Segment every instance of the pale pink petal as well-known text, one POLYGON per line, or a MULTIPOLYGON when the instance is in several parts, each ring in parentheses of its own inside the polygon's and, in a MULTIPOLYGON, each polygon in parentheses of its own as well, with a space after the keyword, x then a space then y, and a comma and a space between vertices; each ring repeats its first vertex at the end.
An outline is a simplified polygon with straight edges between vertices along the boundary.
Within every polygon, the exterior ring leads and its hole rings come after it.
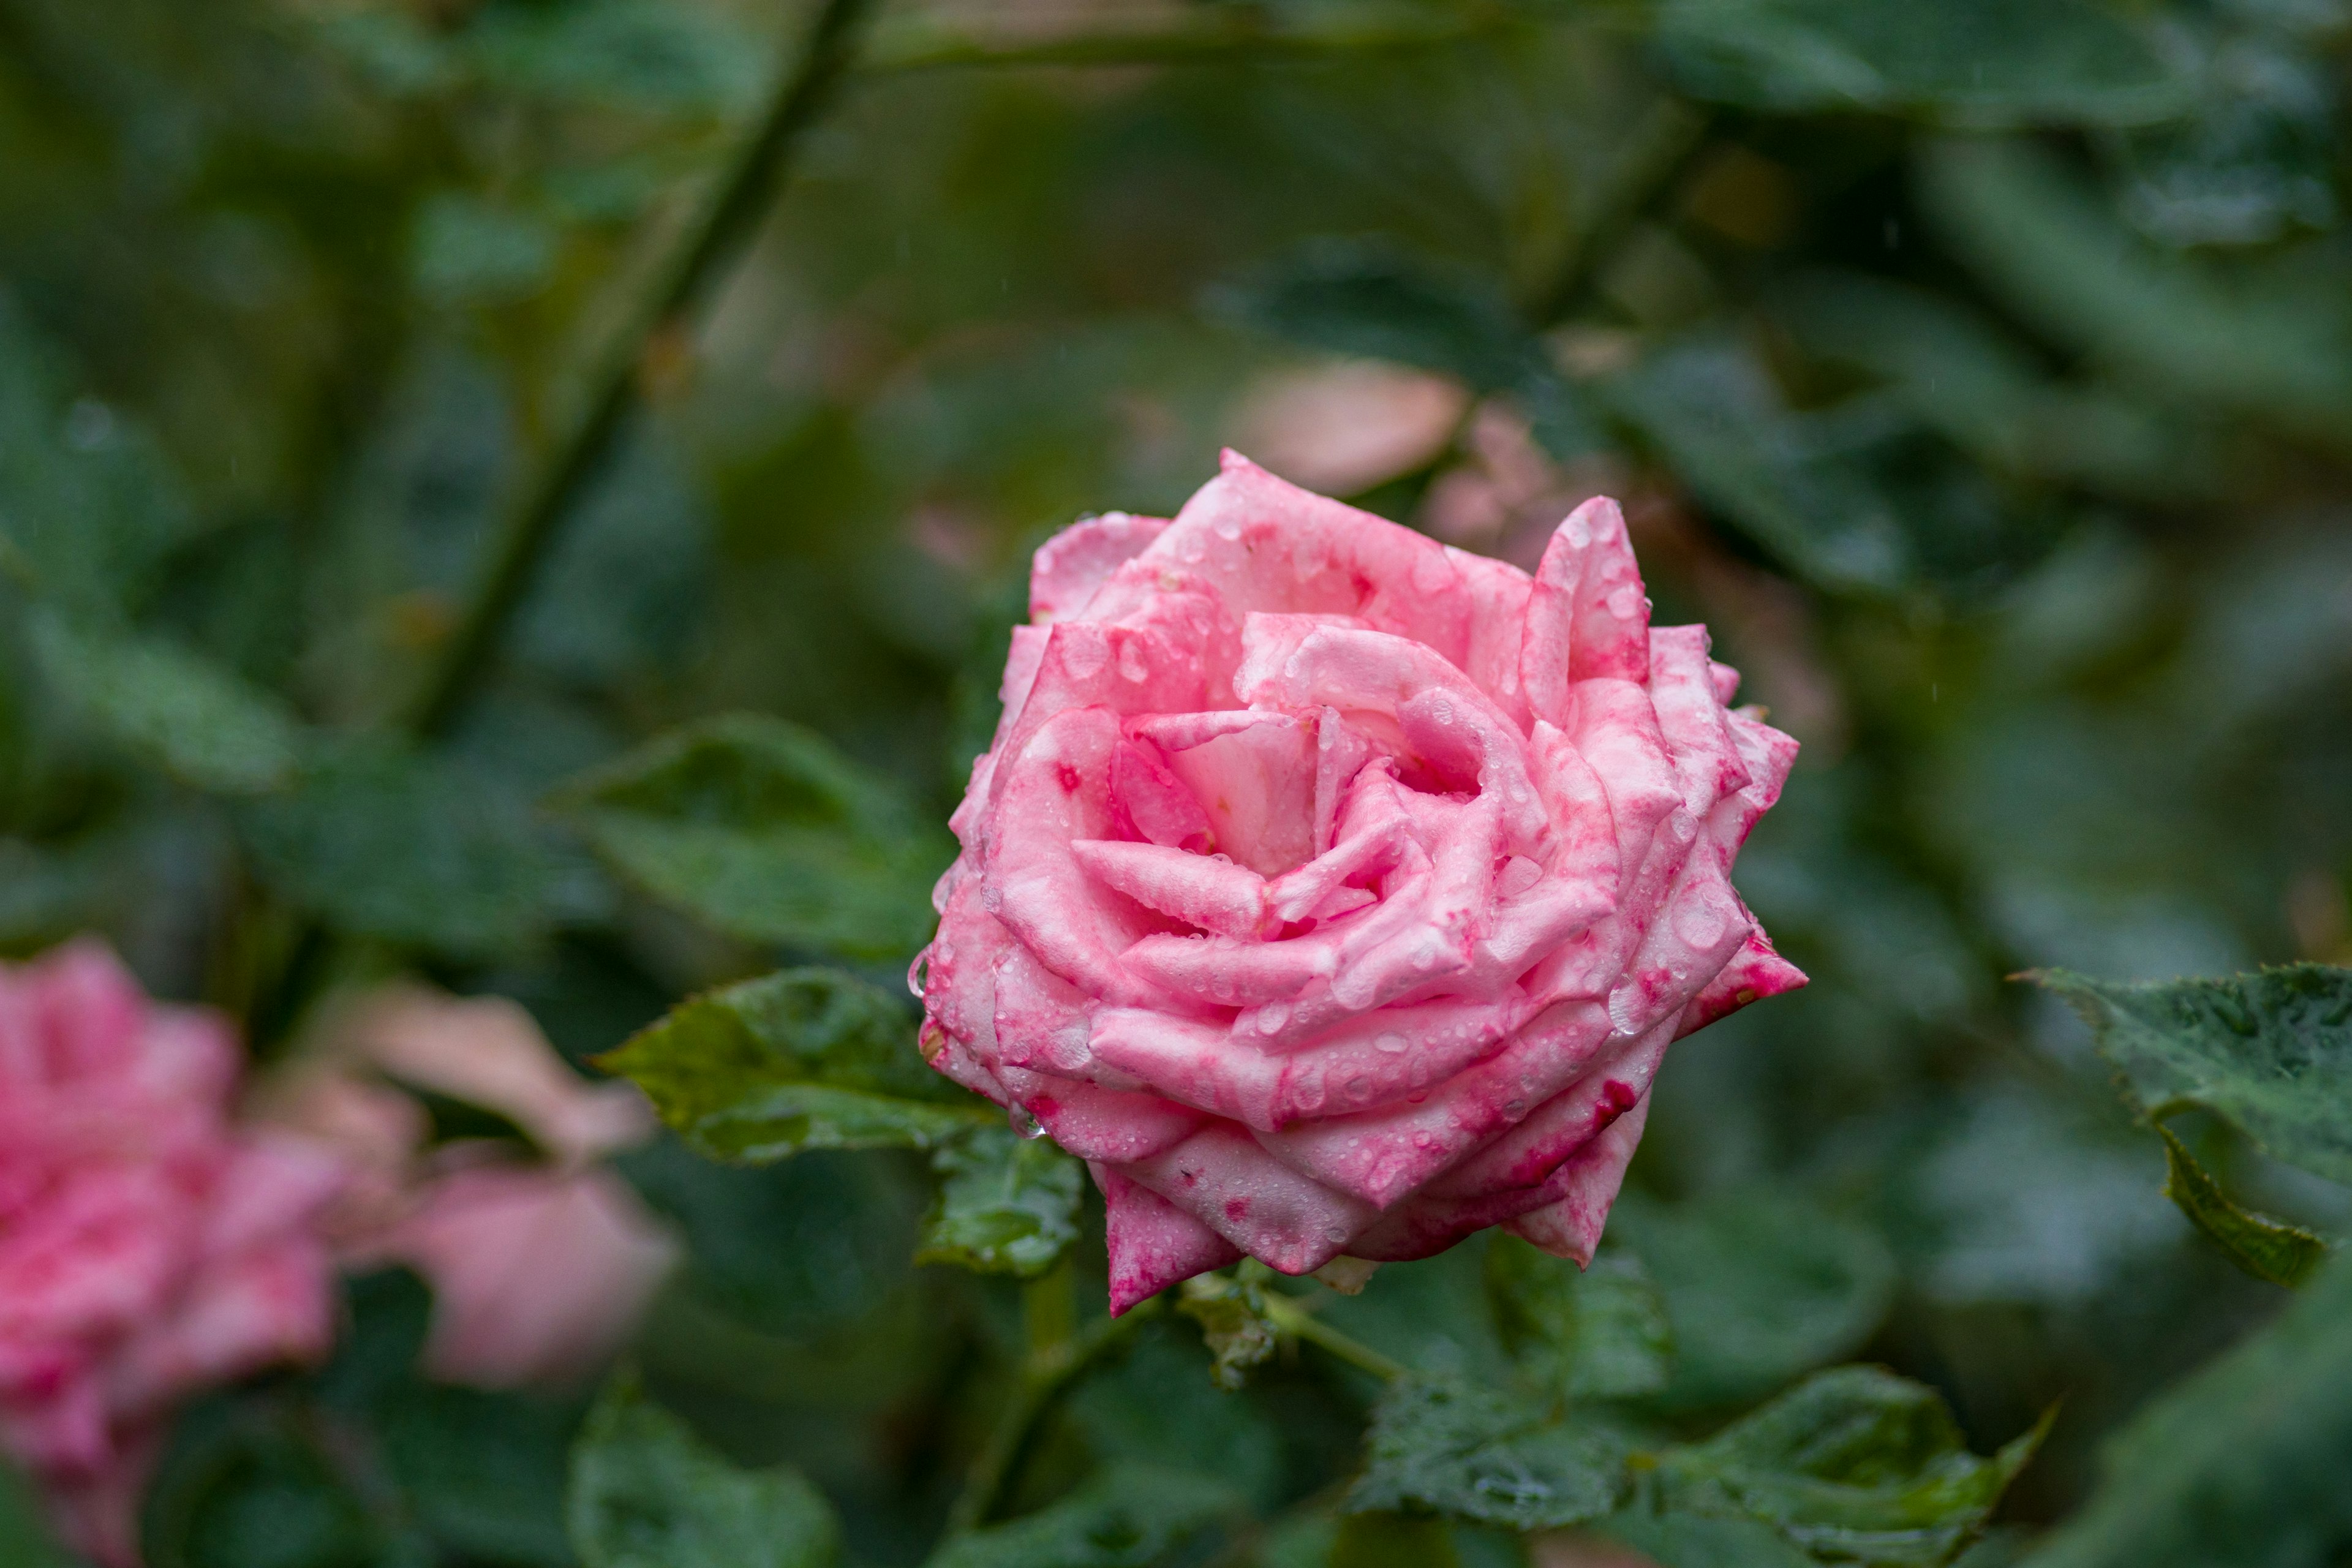
POLYGON ((1113 512, 1083 521, 1059 532, 1034 553, 1029 601, 1033 625, 1046 626, 1079 614, 1114 571, 1140 552, 1169 525, 1166 520, 1113 512))
POLYGON ((1181 1279, 1229 1265, 1244 1256, 1240 1248, 1142 1185, 1098 1163, 1088 1167, 1106 1198, 1109 1262, 1109 1311, 1115 1317, 1181 1279))

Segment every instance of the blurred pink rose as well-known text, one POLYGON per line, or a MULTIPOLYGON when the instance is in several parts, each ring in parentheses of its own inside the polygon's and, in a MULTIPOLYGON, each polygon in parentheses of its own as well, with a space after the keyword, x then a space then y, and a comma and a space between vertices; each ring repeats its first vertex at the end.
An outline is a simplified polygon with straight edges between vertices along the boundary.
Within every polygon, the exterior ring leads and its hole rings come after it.
POLYGON ((1030 1116, 1091 1166, 1108 1203, 1114 1310, 1246 1253, 1295 1275, 1346 1256, 1376 1261, 1425 1257, 1495 1224, 1562 1256, 1589 1259, 1643 1123, 1651 1079, 1671 1039, 1803 977, 1777 956, 1727 879, 1737 847, 1778 794, 1796 745, 1751 713, 1727 709, 1737 673, 1710 660, 1703 627, 1650 628, 1647 599, 1615 503, 1594 500, 1561 522, 1534 576, 1292 488, 1234 455, 1172 522, 1113 514, 1069 528, 1037 553, 1029 626, 1014 629, 999 731, 952 822, 964 849, 936 891, 942 924, 927 956, 925 1053, 940 1071, 1030 1116))
POLYGON ((1267 468, 1306 487, 1339 494, 1355 494, 1419 468, 1434 458, 1453 437, 1471 405, 1468 391, 1453 379, 1381 362, 1355 360, 1276 374, 1255 387, 1236 415, 1242 443, 1259 455, 1267 468))
POLYGON ((328 1021, 321 1047, 278 1086, 272 1114, 338 1146, 360 1174, 336 1217, 345 1259, 354 1267, 409 1266, 431 1284, 436 1302, 424 1367, 436 1379, 488 1388, 572 1382, 593 1373, 624 1344, 677 1257, 674 1241, 631 1189, 595 1161, 650 1138, 657 1124, 641 1092, 629 1083, 589 1083, 562 1062, 525 1009, 504 997, 457 999, 416 984, 387 985, 348 1005, 328 1021), (530 1136, 548 1159, 526 1160, 492 1142, 457 1142, 425 1154, 428 1118, 397 1082, 498 1112, 530 1136))
POLYGON ((331 1260, 317 1224, 345 1176, 340 1162, 310 1142, 238 1131, 229 1111, 241 1057, 226 1024, 207 1011, 153 1005, 103 944, 85 939, 22 966, 0 966, 0 1446, 40 1482, 69 1544, 109 1567, 137 1563, 136 1500, 163 1418, 183 1395, 286 1359, 317 1358, 330 1346, 334 1321, 331 1260))

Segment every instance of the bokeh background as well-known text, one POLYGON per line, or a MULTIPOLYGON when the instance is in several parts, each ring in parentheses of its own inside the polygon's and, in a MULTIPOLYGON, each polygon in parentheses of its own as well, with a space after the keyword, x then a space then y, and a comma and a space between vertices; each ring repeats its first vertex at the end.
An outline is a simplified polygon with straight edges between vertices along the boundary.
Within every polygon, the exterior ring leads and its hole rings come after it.
MULTIPOLYGON (((1595 492, 1622 498, 1662 621, 1700 620, 1805 755, 1739 868, 1746 897, 1813 985, 1694 1037, 1670 1056, 1621 1221, 1667 1292, 1688 1411, 1736 1406, 1821 1361, 1874 1358, 1944 1389, 1980 1451, 2063 1409, 2002 1515, 2020 1532, 2063 1515, 2093 1485, 2095 1445, 2158 1386, 2275 1311, 2284 1293, 2234 1273, 2158 1194, 2164 1163, 2063 1007, 2004 976, 2038 964, 2141 979, 2352 953, 2352 236, 2344 216, 2347 9, 2336 1, 1371 0, 890 0, 845 35, 847 66, 683 311, 656 310, 747 135, 768 120, 817 10, 785 0, 0 0, 0 941, 14 954, 99 929, 156 991, 238 1015, 263 1073, 304 1053, 322 995, 403 973, 520 1002, 572 1061, 612 1047, 684 994, 798 959, 845 959, 890 985, 919 943, 933 837, 869 877, 902 917, 730 927, 646 895, 558 787, 688 720, 748 710, 806 725, 910 823, 943 820, 995 718, 994 682, 1036 542, 1087 511, 1173 510, 1233 445, 1279 473, 1457 543, 1529 564, 1559 516, 1595 492), (457 658, 503 552, 520 595, 475 658, 457 658), (526 501, 566 458, 580 480, 520 548, 526 501), (583 403, 615 365, 614 418, 583 442, 583 403)), ((734 1171, 661 1142, 617 1163, 686 1249, 635 1343, 648 1385, 740 1460, 793 1460, 839 1508, 856 1563, 922 1562, 1019 1347, 1018 1286, 909 1262, 926 1178, 897 1154, 824 1154, 734 1171)), ((564 1564, 562 1451, 586 1396, 406 1388, 358 1454, 318 1436, 314 1386, 286 1378, 216 1398, 184 1423, 150 1501, 149 1555, 163 1564, 564 1564)), ((1369 1391, 1349 1372, 1293 1359, 1237 1395, 1210 1386, 1196 1330, 1169 1322, 1072 1393, 1015 1478, 1016 1512, 1118 1456, 1201 1470, 1242 1489, 1255 1518, 1218 1561, 1311 1562, 1369 1391)), ((1496 1358, 1475 1245, 1382 1276, 1331 1321, 1415 1365, 1477 1369, 1496 1358)), ((2249 1202, 2340 1233, 2346 1197, 2193 1118, 2180 1129, 2249 1202)), ((416 1306, 388 1286, 353 1309, 395 1360, 416 1306)), ((1462 1531, 1465 1561, 1513 1562, 1524 1544, 1462 1531)))

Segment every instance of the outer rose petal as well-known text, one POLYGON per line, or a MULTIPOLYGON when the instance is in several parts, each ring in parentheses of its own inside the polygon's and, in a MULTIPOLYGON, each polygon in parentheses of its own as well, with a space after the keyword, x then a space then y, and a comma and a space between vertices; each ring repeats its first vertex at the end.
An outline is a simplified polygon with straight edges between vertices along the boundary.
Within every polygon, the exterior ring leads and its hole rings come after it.
POLYGON ((1425 1256, 1483 1226, 1509 1223, 1561 1252, 1588 1257, 1641 1130, 1652 1076, 1675 1036, 1802 977, 1776 956, 1727 878, 1739 844, 1781 787, 1794 743, 1728 703, 1738 684, 1696 627, 1654 628, 1621 513, 1598 499, 1564 521, 1533 578, 1295 489, 1228 453, 1221 474, 1164 526, 1097 519, 1039 552, 1033 626, 1016 632, 998 734, 953 821, 965 853, 939 886, 942 921, 925 981, 925 1056, 944 1073, 1029 1113, 1090 1164, 1109 1205, 1113 1310, 1245 1250, 1277 1269, 1305 1273, 1344 1253, 1370 1260, 1425 1256))

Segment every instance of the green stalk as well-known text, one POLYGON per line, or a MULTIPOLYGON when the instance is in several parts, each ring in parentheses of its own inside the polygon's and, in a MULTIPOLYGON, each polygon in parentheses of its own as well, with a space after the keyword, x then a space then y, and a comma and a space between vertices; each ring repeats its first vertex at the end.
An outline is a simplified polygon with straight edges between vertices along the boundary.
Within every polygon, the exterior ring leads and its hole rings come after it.
POLYGON ((504 516, 494 553, 454 633, 406 716, 407 728, 421 737, 441 733, 459 715, 487 669, 562 525, 572 513, 625 418, 636 405, 638 374, 648 347, 684 327, 755 233, 802 134, 823 112, 851 63, 859 26, 873 0, 824 0, 814 23, 781 78, 769 107, 698 221, 688 229, 593 371, 568 426, 520 488, 504 516))

